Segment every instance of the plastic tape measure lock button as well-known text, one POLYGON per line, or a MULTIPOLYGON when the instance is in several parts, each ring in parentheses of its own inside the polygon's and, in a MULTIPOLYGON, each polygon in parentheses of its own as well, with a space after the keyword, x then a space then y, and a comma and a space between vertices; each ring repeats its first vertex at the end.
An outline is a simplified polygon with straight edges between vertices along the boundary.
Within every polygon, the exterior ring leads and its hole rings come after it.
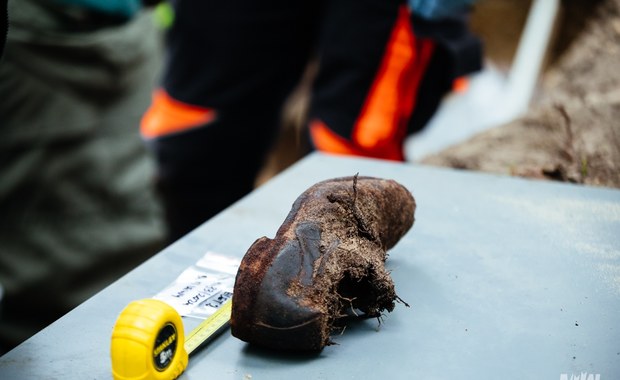
POLYGON ((113 377, 117 380, 142 379, 167 380, 176 378, 186 369, 188 362, 188 354, 184 346, 184 328, 181 318, 175 309, 166 303, 155 299, 145 299, 132 302, 121 312, 114 327, 111 340, 111 356, 113 377))

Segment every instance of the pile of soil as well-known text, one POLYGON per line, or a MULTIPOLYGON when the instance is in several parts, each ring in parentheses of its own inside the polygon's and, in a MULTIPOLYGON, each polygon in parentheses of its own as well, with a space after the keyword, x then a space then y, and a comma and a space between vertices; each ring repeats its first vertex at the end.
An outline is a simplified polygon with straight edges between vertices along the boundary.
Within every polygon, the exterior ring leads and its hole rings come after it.
POLYGON ((422 159, 424 164, 520 176, 578 183, 590 185, 620 188, 620 0, 603 0, 597 2, 590 16, 580 15, 583 21, 578 34, 574 29, 567 29, 567 33, 573 33, 570 44, 560 34, 555 49, 560 52, 543 75, 540 90, 531 108, 525 116, 508 124, 481 133, 464 142, 422 159))

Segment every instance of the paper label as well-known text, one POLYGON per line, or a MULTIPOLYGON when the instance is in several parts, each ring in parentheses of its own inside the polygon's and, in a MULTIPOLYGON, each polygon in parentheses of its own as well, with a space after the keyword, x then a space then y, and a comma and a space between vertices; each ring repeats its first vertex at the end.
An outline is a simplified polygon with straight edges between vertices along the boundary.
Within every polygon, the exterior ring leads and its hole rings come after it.
POLYGON ((232 297, 235 278, 240 263, 240 259, 233 258, 209 251, 194 265, 188 268, 179 275, 175 281, 153 297, 169 304, 182 316, 205 319, 212 314, 226 301, 232 297))

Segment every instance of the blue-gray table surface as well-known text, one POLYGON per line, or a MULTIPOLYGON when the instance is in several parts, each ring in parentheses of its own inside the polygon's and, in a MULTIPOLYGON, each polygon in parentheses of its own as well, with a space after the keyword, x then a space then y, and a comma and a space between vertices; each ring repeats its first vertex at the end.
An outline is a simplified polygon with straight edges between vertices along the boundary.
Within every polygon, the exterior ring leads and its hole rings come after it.
MULTIPOLYGON (((357 174, 396 179, 410 190, 418 203, 415 225, 390 252, 388 263, 399 296, 412 306, 408 308, 400 304, 379 323, 374 319, 353 324, 332 339, 338 343, 315 355, 284 354, 255 348, 231 336, 229 331, 191 357, 189 367, 180 379, 507 379, 571 379, 571 375, 599 375, 600 380, 620 379, 620 190, 547 182, 366 159, 337 157, 313 153, 158 254, 27 341, 0 358, 0 379, 111 379, 110 348, 111 331, 118 315, 130 301, 153 296, 209 250, 240 258, 257 237, 273 237, 298 195, 319 180, 357 174)), ((197 320, 184 319, 186 331, 197 325, 197 320)))

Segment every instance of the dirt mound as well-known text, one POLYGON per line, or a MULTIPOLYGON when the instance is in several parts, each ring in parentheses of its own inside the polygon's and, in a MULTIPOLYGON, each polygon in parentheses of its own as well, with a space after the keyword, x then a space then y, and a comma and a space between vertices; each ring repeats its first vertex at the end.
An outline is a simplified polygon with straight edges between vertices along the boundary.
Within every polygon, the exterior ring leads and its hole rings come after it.
POLYGON ((423 159, 424 164, 521 176, 620 188, 620 0, 605 0, 600 2, 579 33, 543 76, 540 90, 529 112, 523 117, 511 123, 483 132, 466 141, 423 159))

